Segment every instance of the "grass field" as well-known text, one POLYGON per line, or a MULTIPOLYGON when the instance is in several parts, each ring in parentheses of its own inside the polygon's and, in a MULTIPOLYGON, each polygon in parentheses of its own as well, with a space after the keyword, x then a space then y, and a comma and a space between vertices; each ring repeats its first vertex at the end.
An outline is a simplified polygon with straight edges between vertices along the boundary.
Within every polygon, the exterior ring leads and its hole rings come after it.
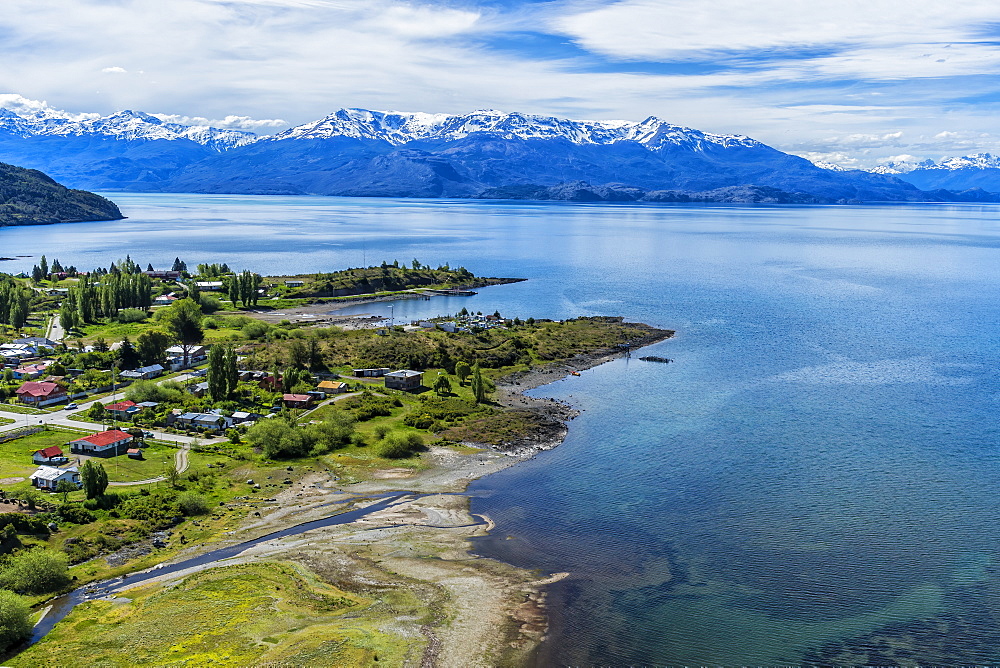
POLYGON ((57 665, 62 666, 177 666, 181 665, 242 666, 254 665, 397 666, 419 658, 425 639, 418 634, 406 636, 386 633, 395 615, 416 613, 416 601, 404 591, 393 593, 392 605, 373 609, 371 601, 324 583, 307 570, 287 564, 274 562, 214 568, 188 577, 173 587, 154 585, 129 590, 124 600, 87 602, 76 609, 40 642, 11 660, 7 666, 57 665))

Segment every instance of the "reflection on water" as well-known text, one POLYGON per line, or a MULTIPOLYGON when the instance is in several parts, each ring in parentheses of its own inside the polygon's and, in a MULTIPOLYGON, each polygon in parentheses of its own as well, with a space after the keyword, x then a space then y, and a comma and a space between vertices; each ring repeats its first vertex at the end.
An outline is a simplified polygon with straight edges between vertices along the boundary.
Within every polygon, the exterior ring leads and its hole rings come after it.
MULTIPOLYGON (((486 512, 498 523, 494 535, 476 543, 477 551, 530 567, 573 574, 552 588, 553 633, 539 661, 547 665, 862 663, 905 661, 928 663, 995 662, 1000 642, 996 546, 1000 537, 998 430, 1000 347, 1000 228, 995 206, 794 207, 596 205, 129 194, 116 197, 128 221, 0 230, 3 255, 45 254, 83 268, 124 257, 165 267, 178 255, 190 265, 222 261, 270 274, 326 270, 395 260, 466 266, 476 274, 528 278, 526 282, 482 290, 474 297, 397 302, 393 317, 408 320, 469 309, 525 318, 610 314, 678 330, 678 336, 646 351, 675 360, 669 365, 620 360, 534 391, 570 401, 583 410, 562 447, 475 483, 474 512, 486 512)), ((369 304, 357 311, 388 316, 385 305, 369 304)), ((32 258, 2 269, 30 269, 32 258)))

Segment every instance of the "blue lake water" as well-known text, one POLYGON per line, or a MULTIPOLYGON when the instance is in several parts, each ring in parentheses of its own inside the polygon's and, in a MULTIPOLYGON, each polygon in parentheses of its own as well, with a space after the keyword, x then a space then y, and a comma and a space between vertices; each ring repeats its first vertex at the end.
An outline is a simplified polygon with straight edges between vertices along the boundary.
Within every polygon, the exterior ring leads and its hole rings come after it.
MULTIPOLYGON (((493 536, 476 542, 476 551, 524 566, 572 574, 551 589, 553 632, 538 659, 540 665, 666 665, 920 662, 925 663, 1000 663, 1000 425, 1000 208, 985 206, 750 207, 469 202, 283 197, 111 194, 128 220, 0 230, 0 254, 37 256, 0 265, 0 271, 28 270, 41 254, 84 269, 126 256, 164 269, 178 255, 190 265, 220 261, 266 274, 318 271, 390 261, 462 265, 479 275, 524 277, 526 282, 482 290, 476 297, 399 302, 393 315, 406 320, 468 309, 553 319, 606 313, 677 330, 677 337, 646 350, 676 360, 668 366, 620 359, 533 392, 564 399, 583 409, 563 446, 472 485, 474 512, 487 512, 498 524, 493 536)), ((387 315, 384 304, 355 309, 387 315)))

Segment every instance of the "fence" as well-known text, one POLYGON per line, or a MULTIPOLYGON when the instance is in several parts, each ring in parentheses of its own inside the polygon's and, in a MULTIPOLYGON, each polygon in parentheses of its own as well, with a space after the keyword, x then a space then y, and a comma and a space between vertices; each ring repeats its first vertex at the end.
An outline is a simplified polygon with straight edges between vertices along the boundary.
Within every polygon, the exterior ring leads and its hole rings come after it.
POLYGON ((22 427, 0 434, 0 443, 4 443, 22 437, 38 433, 45 430, 45 426, 30 426, 28 427, 22 427))

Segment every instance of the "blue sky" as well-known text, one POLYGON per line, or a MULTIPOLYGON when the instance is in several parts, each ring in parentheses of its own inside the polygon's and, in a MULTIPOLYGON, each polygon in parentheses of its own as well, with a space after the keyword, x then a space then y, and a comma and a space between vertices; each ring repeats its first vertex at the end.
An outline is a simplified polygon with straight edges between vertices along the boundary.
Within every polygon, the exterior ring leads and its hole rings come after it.
POLYGON ((783 150, 851 166, 869 166, 902 156, 937 158, 980 151, 1000 152, 996 122, 1000 93, 1000 3, 878 0, 473 0, 446 2, 367 0, 5 0, 0 22, 0 91, 11 109, 33 104, 15 95, 76 113, 137 109, 184 121, 207 119, 217 125, 269 132, 322 117, 340 107, 457 113, 486 108, 580 118, 638 120, 651 115, 706 131, 747 134, 783 150))

